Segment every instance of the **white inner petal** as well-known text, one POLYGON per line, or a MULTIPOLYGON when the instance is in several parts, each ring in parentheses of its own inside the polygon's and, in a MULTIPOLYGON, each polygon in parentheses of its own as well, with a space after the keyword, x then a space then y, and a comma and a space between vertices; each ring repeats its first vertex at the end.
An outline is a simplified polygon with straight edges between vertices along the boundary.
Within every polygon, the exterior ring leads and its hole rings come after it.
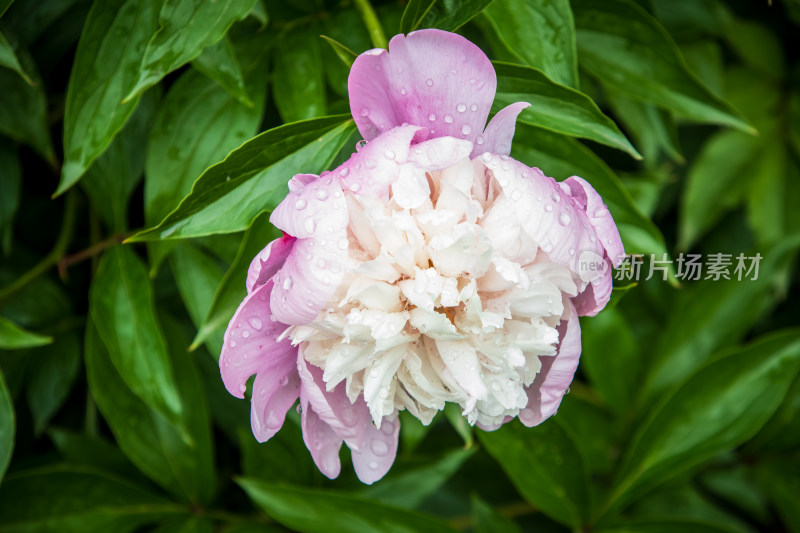
POLYGON ((469 422, 495 427, 508 416, 516 416, 528 402, 525 387, 532 383, 541 367, 540 357, 554 356, 559 338, 556 327, 569 311, 564 299, 577 294, 580 282, 568 268, 553 263, 521 226, 514 209, 519 209, 519 199, 508 199, 490 171, 466 158, 443 170, 425 171, 422 160, 404 163, 387 199, 359 196, 346 191, 349 216, 347 251, 353 265, 330 303, 311 325, 291 328, 288 334, 296 344, 304 342, 306 360, 324 370, 323 378, 330 389, 345 380, 349 399, 363 395, 377 426, 382 418, 404 408, 427 424, 448 401, 460 404, 469 422))

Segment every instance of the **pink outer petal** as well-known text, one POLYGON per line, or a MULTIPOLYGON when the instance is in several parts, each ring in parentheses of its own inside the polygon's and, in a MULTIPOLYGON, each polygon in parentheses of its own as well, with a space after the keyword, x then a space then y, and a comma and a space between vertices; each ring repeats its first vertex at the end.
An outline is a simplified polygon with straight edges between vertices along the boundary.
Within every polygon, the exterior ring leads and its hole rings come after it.
POLYGON ((247 292, 250 293, 255 289, 267 282, 283 265, 293 246, 296 239, 285 233, 282 237, 271 242, 257 255, 253 259, 250 265, 247 276, 246 281, 247 292))
POLYGON ((569 187, 570 194, 580 205, 584 206, 590 224, 594 229, 612 264, 615 268, 619 266, 623 260, 625 254, 623 244, 617 227, 608 209, 595 189, 585 180, 577 176, 572 176, 563 182, 569 187))
POLYGON ((361 54, 355 61, 351 69, 348 82, 351 112, 362 135, 369 141, 385 131, 405 123, 426 127, 417 140, 443 136, 451 136, 474 141, 485 125, 496 90, 496 77, 493 66, 486 56, 477 46, 457 34, 431 29, 394 37, 389 44, 389 51, 374 49, 361 54))
POLYGON ((580 272, 580 257, 586 251, 603 258, 604 251, 588 221, 585 211, 581 209, 572 201, 572 197, 554 179, 546 176, 537 168, 530 168, 519 162, 506 156, 494 156, 490 154, 483 154, 478 160, 487 168, 493 172, 505 195, 517 204, 518 208, 515 212, 523 229, 553 261, 569 268, 576 274, 580 272))
POLYGON ((281 269, 273 276, 274 288, 271 294, 271 310, 278 321, 291 325, 301 325, 310 323, 331 298, 344 275, 348 244, 346 230, 348 218, 346 201, 338 181, 331 178, 329 174, 305 185, 299 184, 272 213, 271 222, 288 233, 298 237, 281 269))
POLYGON ((517 117, 521 111, 530 106, 528 102, 518 102, 505 107, 499 111, 491 120, 484 131, 482 136, 478 136, 471 158, 483 153, 488 152, 499 155, 509 155, 511 151, 512 140, 514 135, 517 117))
POLYGON ((289 340, 276 343, 274 339, 286 329, 287 325, 270 320, 270 293, 273 288, 272 282, 267 282, 246 297, 234 315, 224 335, 224 342, 219 362, 222 378, 226 388, 231 394, 243 399, 247 380, 254 374, 284 367, 286 360, 295 360, 297 348, 292 346, 289 340))
POLYGON ((301 424, 304 442, 309 450, 316 465, 323 474, 330 479, 338 478, 341 468, 339 453, 343 441, 328 424, 321 420, 309 403, 307 399, 302 392, 300 397, 302 411, 301 424))
POLYGON ((580 323, 577 314, 572 306, 570 318, 567 322, 562 321, 558 328, 561 338, 556 356, 540 356, 542 366, 533 383, 527 388, 528 398, 528 404, 518 415, 521 422, 528 427, 538 425, 556 412, 573 378, 578 365, 581 349, 580 323))
POLYGON ((357 149, 357 153, 354 154, 331 174, 339 178, 342 188, 358 194, 368 194, 378 196, 382 196, 397 177, 399 170, 399 165, 407 161, 412 140, 420 128, 415 126, 401 126, 392 129, 357 149))
POLYGON ((251 425, 254 436, 260 443, 268 440, 280 430, 285 420, 286 413, 295 403, 299 397, 300 381, 294 364, 293 353, 289 352, 279 365, 259 372, 254 380, 251 404, 251 425))
POLYGON ((580 316, 594 316, 602 310, 606 305, 610 298, 613 286, 612 272, 610 266, 610 261, 606 259, 609 267, 603 275, 591 281, 584 291, 576 297, 571 300, 580 316))
MULTIPOLYGON (((391 467, 396 456, 400 426, 399 420, 396 416, 393 420, 383 418, 380 429, 371 424, 367 428, 363 438, 356 449, 352 451, 352 459, 355 471, 359 479, 366 484, 371 484, 383 477, 391 467)), ((353 447, 348 441, 348 446, 353 447)))

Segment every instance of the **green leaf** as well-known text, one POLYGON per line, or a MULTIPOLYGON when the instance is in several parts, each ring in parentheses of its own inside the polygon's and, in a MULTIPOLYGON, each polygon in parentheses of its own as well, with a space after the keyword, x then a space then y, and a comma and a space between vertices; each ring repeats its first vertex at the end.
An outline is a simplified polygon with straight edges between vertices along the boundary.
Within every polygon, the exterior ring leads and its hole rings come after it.
MULTIPOLYGON (((190 349, 193 349, 216 333, 222 333, 222 329, 226 326, 246 295, 245 280, 249 266, 253 258, 270 242, 280 237, 280 231, 269 223, 269 215, 263 214, 258 216, 246 233, 242 241, 237 255, 214 292, 212 303, 198 328, 197 334, 190 349)), ((216 350, 213 353, 216 357, 220 352, 216 350)))
POLYGON ((400 465, 395 464, 387 476, 378 483, 365 488, 360 494, 366 497, 389 505, 411 509, 417 508, 425 499, 439 490, 461 467, 475 452, 477 448, 473 446, 471 449, 460 448, 444 452, 441 456, 420 461, 418 466, 396 473, 400 465))
POLYGON ((141 480, 141 484, 146 484, 146 479, 126 457, 119 447, 103 438, 61 428, 49 428, 47 434, 63 458, 65 464, 95 468, 118 475, 130 481, 141 480))
POLYGON ((800 423, 800 377, 797 377, 791 387, 784 400, 773 416, 756 436, 747 444, 745 449, 748 454, 755 453, 760 454, 786 452, 792 452, 800 447, 800 434, 794 430, 800 423))
POLYGON ((217 43, 204 49, 202 53, 191 62, 193 67, 215 81, 231 95, 244 105, 252 108, 254 104, 247 93, 244 77, 230 39, 226 36, 217 43))
POLYGON ((620 312, 615 309, 608 309, 596 316, 584 318, 581 322, 582 350, 581 355, 581 364, 593 386, 611 408, 618 413, 624 413, 628 411, 638 389, 640 375, 642 370, 641 355, 628 323, 620 312))
MULTIPOLYGON (((267 482, 277 481, 299 485, 309 485, 319 478, 319 473, 308 450, 299 444, 303 439, 300 424, 300 418, 296 411, 290 410, 287 415, 287 419, 280 431, 266 442, 260 444, 255 438, 249 423, 249 416, 245 415, 238 421, 247 423, 247 425, 241 424, 237 430, 239 447, 241 454, 241 471, 249 478, 267 482)), ((228 398, 234 398, 226 392, 228 398)))
POLYGON ((732 449, 753 436, 776 410, 800 368, 800 332, 786 331, 763 338, 745 347, 731 350, 701 369, 675 390, 639 425, 623 458, 614 489, 606 506, 616 508, 639 496, 645 491, 689 469, 715 455, 732 449))
POLYGON ((326 115, 326 102, 324 74, 318 31, 311 30, 307 32, 291 32, 278 41, 273 54, 274 69, 272 86, 275 103, 283 122, 294 122, 326 115))
POLYGON ((189 515, 185 516, 179 516, 173 517, 160 524, 152 533, 213 533, 214 529, 212 521, 208 518, 194 515, 189 515))
POLYGON ((618 525, 612 526, 602 527, 595 530, 599 533, 733 533, 737 531, 725 525, 719 525, 702 521, 697 521, 678 518, 673 519, 653 520, 632 520, 618 525))
POLYGON ((113 365, 106 349, 98 335, 94 323, 87 324, 85 351, 88 382, 92 395, 123 452, 144 474, 176 496, 197 503, 206 503, 211 500, 214 490, 213 457, 209 424, 205 399, 196 369, 184 346, 170 347, 176 367, 180 368, 177 385, 184 403, 193 407, 186 411, 183 421, 188 439, 156 411, 150 408, 131 391, 113 365))
POLYGON ((760 246, 771 246, 787 233, 785 198, 791 197, 787 189, 787 146, 776 132, 765 132, 763 144, 748 168, 748 179, 746 195, 747 218, 750 227, 756 235, 760 246))
POLYGON ((109 229, 119 233, 125 231, 128 225, 128 209, 129 199, 142 176, 144 168, 146 140, 152 126, 160 98, 160 92, 155 90, 143 95, 139 105, 128 122, 106 151, 95 161, 86 173, 82 181, 82 187, 87 193, 95 210, 103 219, 109 229))
POLYGON ((255 503, 281 524, 303 533, 388 533, 397 532, 416 533, 453 531, 448 525, 435 517, 370 501, 356 496, 351 496, 338 492, 300 488, 283 485, 269 484, 246 478, 239 478, 237 482, 255 503))
POLYGON ((13 225, 14 219, 20 204, 21 176, 20 162, 16 151, 9 143, 0 141, 0 188, 4 193, 0 196, 0 248, 5 256, 10 254, 13 225))
POLYGON ((34 424, 34 430, 37 435, 41 433, 52 417, 65 402, 80 369, 81 353, 81 346, 79 337, 76 331, 71 330, 55 337, 55 341, 51 346, 35 349, 29 355, 29 363, 26 372, 26 385, 25 389, 34 424))
POLYGON ((688 249, 719 220, 725 211, 735 206, 740 202, 750 180, 750 174, 747 170, 760 143, 758 138, 736 131, 720 131, 709 139, 692 165, 683 191, 679 223, 679 247, 684 250, 688 249))
POLYGON ((502 515, 481 499, 477 495, 473 494, 471 498, 472 510, 472 514, 474 521, 474 533, 520 533, 521 531, 514 521, 502 515))
MULTIPOLYGON (((223 272, 219 264, 204 252, 188 243, 179 243, 171 255, 170 259, 174 277, 183 301, 195 327, 199 328, 210 309, 217 289, 223 276, 223 272)), ((211 354, 220 354, 222 347, 222 337, 213 337, 206 343, 211 354)))
POLYGON ((734 49, 747 65, 774 79, 781 79, 784 75, 785 71, 783 46, 777 35, 772 29, 753 21, 734 17, 724 28, 724 35, 729 46, 734 49))
POLYGON ((663 27, 648 13, 630 0, 574 0, 572 4, 574 13, 580 64, 593 75, 625 94, 667 108, 693 120, 726 125, 752 133, 752 129, 737 112, 710 92, 688 69, 675 43, 663 27))
POLYGON ((0 33, 0 68, 7 68, 12 70, 21 76, 24 81, 30 85, 34 85, 33 81, 23 69, 16 55, 12 46, 1 31, 0 33))
POLYGON ((240 231, 246 229, 259 213, 274 208, 286 194, 288 178, 295 174, 321 172, 329 165, 356 129, 347 115, 338 115, 279 126, 260 134, 229 154, 223 161, 206 170, 195 183, 190 194, 156 227, 136 235, 130 240, 135 241, 174 239, 240 231))
POLYGON ((493 0, 483 12, 495 31, 497 38, 504 44, 506 48, 520 58, 518 62, 541 70, 548 78, 560 84, 574 88, 578 87, 577 53, 573 15, 568 0, 493 0))
POLYGON ((1 17, 10 6, 13 2, 15 0, 0 0, 0 15, 1 17))
POLYGON ((332 38, 325 35, 319 36, 326 41, 339 59, 343 62, 345 66, 349 69, 358 55, 349 48, 340 42, 332 38))
MULTIPOLYGON (((666 322, 660 326, 661 333, 655 344, 646 378, 640 385, 640 395, 646 400, 651 400, 670 387, 680 382, 707 361, 712 352, 735 343, 743 338, 764 313, 776 303, 775 286, 779 276, 795 253, 800 241, 796 237, 787 239, 783 242, 764 251, 759 267, 758 279, 733 279, 707 280, 689 285, 680 293, 678 299, 672 306, 666 322)), ((736 267, 736 258, 732 257, 733 266, 736 267)), ((754 252, 744 257, 756 257, 754 252)))
POLYGON ((0 486, 2 486, 3 477, 10 462, 14 445, 15 433, 15 419, 13 402, 6 384, 3 374, 2 369, 0 369, 0 486))
POLYGON ((164 76, 198 56, 203 49, 218 42, 222 38, 233 23, 246 17, 252 9, 257 0, 225 0, 214 2, 202 0, 165 0, 158 15, 159 27, 148 43, 139 69, 138 76, 129 87, 133 87, 124 99, 131 100, 151 86, 159 82, 164 76))
POLYGON ((139 64, 147 42, 156 30, 158 0, 96 0, 86 20, 75 57, 67 91, 64 121, 64 161, 59 185, 56 194, 61 194, 77 182, 94 162, 108 147, 115 135, 122 129, 138 103, 138 98, 123 104, 121 101, 136 78, 139 64))
POLYGON ((44 336, 27 331, 21 328, 6 318, 0 316, 0 349, 22 349, 49 344, 53 341, 52 337, 44 336))
POLYGON ((400 32, 405 33, 424 28, 435 28, 447 31, 455 31, 474 17, 490 4, 492 0, 410 0, 402 15, 400 32))
POLYGON ((638 210, 629 194, 624 188, 618 178, 606 164, 587 148, 575 140, 526 124, 517 124, 515 142, 512 148, 512 156, 528 165, 541 168, 544 173, 557 179, 562 180, 574 175, 579 175, 588 181, 599 193, 608 207, 620 232, 627 253, 659 254, 666 253, 666 246, 658 228, 638 210))
POLYGON ((520 121, 555 132, 577 137, 589 139, 625 151, 637 159, 642 157, 619 130, 614 122, 604 115, 589 97, 578 91, 552 81, 540 71, 534 68, 497 62, 493 62, 498 78, 498 91, 493 108, 496 111, 509 104, 521 101, 529 102, 532 106, 522 111, 520 121))
POLYGON ((26 71, 35 82, 34 86, 28 85, 17 73, 7 69, 0 69, 0 86, 4 89, 0 100, 0 133, 12 139, 30 146, 46 160, 53 167, 57 166, 56 159, 53 149, 47 119, 47 103, 43 85, 37 74, 33 61, 27 53, 18 50, 18 58, 26 71))
MULTIPOLYGON (((208 167, 224 158, 228 153, 256 133, 263 111, 263 99, 259 99, 257 107, 249 108, 238 102, 213 81, 190 69, 180 77, 170 89, 158 113, 149 137, 146 159, 145 196, 145 220, 148 225, 155 225, 171 212, 190 191, 194 182, 208 167)), ((156 270, 166 254, 172 248, 163 245, 149 246, 151 270, 156 270)))
POLYGON ((534 428, 527 428, 517 421, 513 421, 492 432, 478 431, 479 440, 500 465, 519 492, 530 504, 558 522, 577 528, 585 523, 589 513, 590 499, 588 488, 589 483, 587 473, 581 453, 573 437, 555 417, 534 428))
POLYGON ((797 505, 797 495, 800 491, 800 460, 796 457, 788 459, 778 458, 764 461, 755 467, 755 473, 759 486, 767 493, 777 509, 783 520, 787 531, 800 531, 800 510, 797 505))
POLYGON ((106 252, 101 260, 90 290, 90 314, 99 334, 108 350, 112 362, 127 386, 143 401, 173 423, 182 423, 181 415, 185 414, 174 377, 183 371, 173 372, 164 338, 156 320, 152 291, 146 269, 130 247, 116 246, 106 252))
POLYGON ((146 524, 157 521, 170 514, 184 511, 181 507, 143 489, 111 475, 87 468, 74 467, 56 468, 25 472, 6 479, 0 488, 0 533, 28 532, 79 533, 98 533, 111 531, 123 533, 133 531, 146 524))
POLYGON ((685 162, 678 143, 677 130, 672 116, 667 112, 652 105, 630 99, 610 90, 607 96, 610 104, 622 123, 631 133, 640 148, 646 162, 652 168, 659 163, 658 157, 662 152, 673 160, 681 163, 685 162))

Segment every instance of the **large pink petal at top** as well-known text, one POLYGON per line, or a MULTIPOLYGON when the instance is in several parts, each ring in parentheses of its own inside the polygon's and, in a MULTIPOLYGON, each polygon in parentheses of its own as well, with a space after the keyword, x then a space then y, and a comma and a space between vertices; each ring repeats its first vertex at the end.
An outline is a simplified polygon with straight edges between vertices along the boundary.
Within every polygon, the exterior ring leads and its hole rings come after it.
POLYGON ((371 140, 380 134, 404 123, 426 127, 416 140, 444 136, 451 136, 474 141, 483 130, 496 92, 496 75, 489 59, 476 45, 456 34, 433 29, 427 29, 396 36, 389 42, 389 50, 375 49, 361 54, 355 61, 351 69, 348 84, 351 112, 364 139, 371 140))
POLYGON ((540 356, 541 368, 534 381, 527 389, 529 401, 526 407, 519 412, 519 419, 524 425, 531 427, 539 424, 554 414, 557 410, 572 381, 577 368, 581 351, 581 340, 579 318, 573 306, 570 318, 559 325, 560 342, 556 356, 540 356))

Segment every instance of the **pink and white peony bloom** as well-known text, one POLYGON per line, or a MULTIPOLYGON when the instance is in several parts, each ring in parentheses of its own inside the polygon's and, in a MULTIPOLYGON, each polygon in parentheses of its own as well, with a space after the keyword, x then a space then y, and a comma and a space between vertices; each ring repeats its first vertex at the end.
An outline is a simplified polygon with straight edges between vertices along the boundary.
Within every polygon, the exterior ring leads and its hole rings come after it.
POLYGON ((357 58, 349 76, 350 105, 357 125, 365 141, 345 164, 321 175, 295 175, 289 182, 289 194, 273 212, 270 221, 285 233, 254 258, 247 279, 247 295, 229 325, 220 361, 223 382, 231 394, 243 398, 247 380, 255 374, 252 392, 252 429, 257 440, 266 441, 280 429, 289 410, 299 398, 304 440, 320 470, 331 479, 340 473, 339 451, 343 442, 351 449, 355 472, 363 482, 372 483, 388 472, 396 454, 399 426, 397 413, 404 408, 427 425, 446 402, 457 402, 469 422, 489 431, 516 417, 528 426, 539 424, 555 412, 573 377, 581 350, 578 315, 594 315, 606 305, 612 288, 611 268, 624 253, 615 223, 594 188, 577 176, 560 183, 508 157, 517 114, 529 104, 518 103, 501 110, 484 129, 495 92, 497 78, 487 57, 464 37, 436 30, 425 30, 392 38, 389 50, 370 50, 357 58))

